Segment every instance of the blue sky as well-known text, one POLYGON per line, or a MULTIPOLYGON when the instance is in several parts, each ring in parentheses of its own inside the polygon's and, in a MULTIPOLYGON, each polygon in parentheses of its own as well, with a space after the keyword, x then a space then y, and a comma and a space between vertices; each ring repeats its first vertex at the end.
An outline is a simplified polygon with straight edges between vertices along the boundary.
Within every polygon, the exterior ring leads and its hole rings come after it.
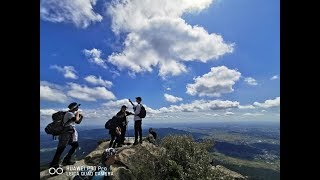
POLYGON ((82 110, 93 123, 105 121, 124 104, 129 105, 126 99, 141 96, 147 108, 149 122, 154 121, 199 121, 199 116, 202 121, 228 120, 280 121, 280 14, 279 1, 273 0, 264 1, 246 0, 220 0, 216 1, 208 0, 193 1, 189 0, 152 0, 141 3, 137 0, 118 1, 94 0, 57 1, 53 0, 42 0, 40 10, 40 122, 47 122, 53 112, 65 108, 73 101, 81 103, 82 110))

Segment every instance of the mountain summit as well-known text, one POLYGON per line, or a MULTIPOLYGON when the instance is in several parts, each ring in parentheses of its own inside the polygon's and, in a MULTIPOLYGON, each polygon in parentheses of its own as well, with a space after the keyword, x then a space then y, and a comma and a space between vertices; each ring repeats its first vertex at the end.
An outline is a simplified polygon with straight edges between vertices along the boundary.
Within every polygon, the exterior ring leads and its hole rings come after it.
MULTIPOLYGON (((189 136, 173 136, 169 135, 162 139, 161 143, 159 145, 155 145, 145 140, 140 145, 133 146, 133 138, 126 138, 125 145, 122 147, 116 148, 117 152, 117 159, 114 165, 112 165, 112 180, 161 179, 216 179, 239 180, 244 180, 248 178, 236 172, 230 170, 220 165, 212 166, 206 148, 210 146, 209 144, 196 142, 189 136)), ((83 159, 77 161, 74 165, 62 167, 64 172, 56 176, 50 176, 48 169, 40 172, 40 180, 71 180, 75 177, 75 172, 81 170, 74 167, 94 167, 99 165, 102 154, 105 149, 109 147, 109 141, 102 140, 98 142, 98 146, 83 159)))

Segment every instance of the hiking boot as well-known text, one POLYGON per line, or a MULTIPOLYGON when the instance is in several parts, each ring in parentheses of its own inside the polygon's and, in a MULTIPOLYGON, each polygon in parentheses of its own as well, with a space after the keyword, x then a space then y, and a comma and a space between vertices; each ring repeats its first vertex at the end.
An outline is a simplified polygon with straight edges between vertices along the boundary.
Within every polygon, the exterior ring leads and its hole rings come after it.
POLYGON ((118 144, 117 147, 122 147, 122 144, 118 144))
POLYGON ((137 145, 138 143, 136 140, 133 144, 133 145, 137 145))
POLYGON ((75 161, 66 161, 62 162, 63 167, 64 166, 69 165, 74 165, 75 163, 75 161))

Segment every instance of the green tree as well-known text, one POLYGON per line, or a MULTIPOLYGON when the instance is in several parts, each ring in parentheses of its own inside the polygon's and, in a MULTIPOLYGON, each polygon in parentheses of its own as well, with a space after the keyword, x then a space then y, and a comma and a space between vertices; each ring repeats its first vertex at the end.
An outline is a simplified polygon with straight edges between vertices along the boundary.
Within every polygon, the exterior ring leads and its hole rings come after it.
POLYGON ((212 170, 210 165, 211 159, 210 160, 208 149, 213 147, 213 141, 195 142, 191 136, 182 135, 184 136, 170 135, 163 138, 156 153, 151 153, 142 147, 138 147, 137 152, 133 157, 132 161, 136 162, 136 167, 132 171, 135 177, 142 180, 147 179, 161 180, 165 179, 176 180, 180 179, 184 180, 213 179, 220 179, 221 174, 212 170))

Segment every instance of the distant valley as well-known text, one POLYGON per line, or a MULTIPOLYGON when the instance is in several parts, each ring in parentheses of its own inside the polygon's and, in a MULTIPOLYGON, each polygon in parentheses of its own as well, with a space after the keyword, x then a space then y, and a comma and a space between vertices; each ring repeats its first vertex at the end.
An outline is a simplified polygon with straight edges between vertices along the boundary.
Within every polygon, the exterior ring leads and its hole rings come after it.
MULTIPOLYGON (((177 125, 173 128, 159 128, 155 127, 160 139, 170 134, 175 134, 182 135, 186 134, 191 136, 197 141, 201 141, 205 139, 214 139, 215 143, 210 151, 212 159, 212 164, 221 164, 232 170, 239 172, 250 177, 250 179, 261 179, 265 180, 270 179, 280 179, 280 130, 278 124, 241 124, 213 123, 209 125, 194 125, 189 127, 185 127, 177 125)), ((79 159, 83 158, 95 148, 99 140, 109 138, 108 130, 104 129, 84 129, 78 128, 80 148, 76 153, 76 158, 79 159)), ((57 141, 53 141, 52 136, 48 135, 43 132, 40 132, 40 170, 46 168, 54 154, 57 143, 57 141)), ((134 132, 133 129, 129 129, 126 136, 134 136, 134 132)), ((146 127, 143 131, 143 136, 148 135, 148 130, 146 127)), ((63 152, 66 153, 68 148, 63 152)))

